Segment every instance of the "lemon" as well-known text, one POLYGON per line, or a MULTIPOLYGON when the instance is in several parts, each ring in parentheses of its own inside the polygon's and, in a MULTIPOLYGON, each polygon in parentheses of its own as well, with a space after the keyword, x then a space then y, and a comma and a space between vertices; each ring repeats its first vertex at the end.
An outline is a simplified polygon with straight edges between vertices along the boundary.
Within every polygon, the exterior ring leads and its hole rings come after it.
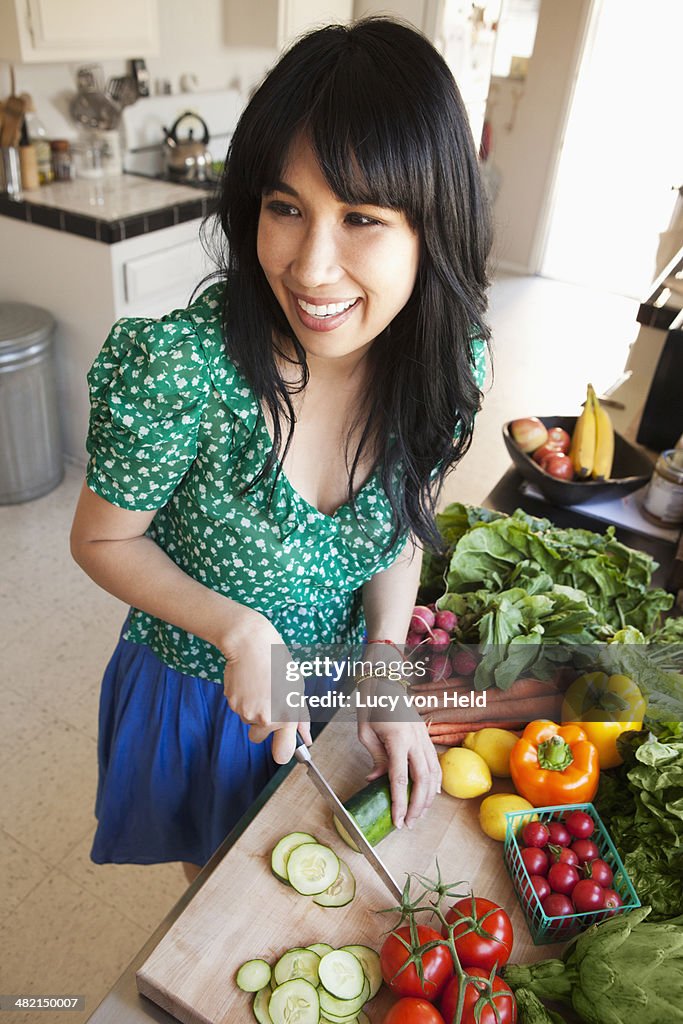
POLYGON ((468 733, 463 742, 465 747, 478 753, 486 762, 493 776, 500 777, 510 777, 509 761, 511 751, 519 739, 513 732, 497 728, 485 728, 478 731, 468 733))
POLYGON ((462 747, 453 747, 441 754, 439 758, 442 771, 442 788, 450 795, 461 798, 471 798, 479 796, 489 791, 492 785, 491 773, 484 759, 478 754, 462 747))
MULTIPOLYGON (((527 810, 534 811, 533 805, 517 794, 499 793, 485 798, 480 805, 479 814, 480 825, 484 833, 491 838, 500 841, 504 841, 506 833, 506 813, 527 810)), ((538 815, 534 813, 523 819, 523 823, 538 819, 538 815)))

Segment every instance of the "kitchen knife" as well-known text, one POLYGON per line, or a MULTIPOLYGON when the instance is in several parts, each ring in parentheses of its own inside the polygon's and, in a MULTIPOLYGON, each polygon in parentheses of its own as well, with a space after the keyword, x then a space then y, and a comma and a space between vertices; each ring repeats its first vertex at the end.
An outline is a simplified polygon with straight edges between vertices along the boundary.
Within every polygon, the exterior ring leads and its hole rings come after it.
POLYGON ((309 777, 344 828, 399 904, 403 901, 403 891, 374 850, 353 818, 345 808, 313 761, 309 751, 297 730, 297 744, 294 756, 301 763, 306 765, 309 777))

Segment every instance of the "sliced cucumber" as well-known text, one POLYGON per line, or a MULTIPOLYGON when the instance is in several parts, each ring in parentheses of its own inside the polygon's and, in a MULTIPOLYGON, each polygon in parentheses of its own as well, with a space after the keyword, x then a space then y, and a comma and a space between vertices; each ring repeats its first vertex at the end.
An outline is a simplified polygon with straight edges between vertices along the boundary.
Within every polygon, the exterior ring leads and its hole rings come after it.
POLYGON ((287 869, 287 861, 292 851, 297 847, 305 843, 315 843, 317 840, 310 834, 303 832, 292 832, 282 837, 275 846, 271 854, 271 868, 274 874, 282 881, 289 884, 287 869))
POLYGON ((355 895, 356 885, 355 878, 344 861, 339 859, 340 868, 338 876, 325 892, 313 897, 313 902, 323 907, 339 907, 348 905, 353 899, 355 895))
POLYGON ((295 848, 290 854, 287 864, 287 871, 289 882, 295 890, 304 895, 317 895, 327 890, 337 877, 340 869, 338 856, 331 849, 319 843, 306 843, 295 848))
POLYGON ((357 1014, 345 1017, 337 1017, 331 1014, 326 1017, 321 1017, 321 1024, 345 1024, 357 1024, 358 1018, 357 1014))
POLYGON ((358 1012, 357 1018, 358 1024, 371 1024, 369 1019, 363 1010, 358 1012))
MULTIPOLYGON (((370 844, 374 847, 394 829, 391 814, 392 804, 388 776, 384 775, 374 780, 361 790, 344 802, 344 807, 352 816, 370 844)), ((358 852, 357 846, 335 815, 333 819, 336 830, 345 843, 358 852)), ((406 796, 410 799, 412 784, 409 779, 406 796)))
POLYGON ((345 1001, 354 1000, 362 993, 366 979, 360 961, 351 953, 344 950, 334 950, 321 958, 319 965, 319 973, 320 983, 330 995, 345 1001))
POLYGON ((307 981, 302 979, 295 979, 286 982, 275 989, 270 998, 268 1006, 268 1011, 273 1024, 292 1024, 295 1020, 297 1024, 319 1024, 320 1012, 320 1004, 316 988, 307 981))
POLYGON ((321 1011, 326 1016, 337 1019, 333 1024, 338 1024, 339 1018, 346 1018, 355 1016, 369 999, 370 986, 368 980, 364 978, 364 987, 357 999, 339 999, 331 994, 321 985, 318 989, 321 1011))
POLYGON ((326 954, 333 951, 334 947, 326 943, 315 943, 305 947, 317 953, 321 957, 326 954))
POLYGON ((347 945, 340 948, 354 955, 359 961, 366 977, 370 985, 370 991, 369 1000, 375 997, 381 986, 383 981, 379 956, 375 950, 370 947, 362 945, 347 945))
POLYGON ((246 962, 239 968, 236 977, 236 984, 242 991, 254 993, 269 985, 271 976, 271 969, 269 964, 263 959, 254 959, 246 962))
POLYGON ((258 1024, 273 1024, 268 1010, 268 1005, 272 992, 269 985, 261 989, 255 994, 252 1007, 254 1015, 258 1024))
POLYGON ((273 976, 277 986, 281 985, 288 981, 298 979, 306 980, 316 988, 319 983, 319 974, 318 970, 321 957, 317 953, 309 949, 301 947, 297 947, 287 951, 277 962, 273 970, 273 976))

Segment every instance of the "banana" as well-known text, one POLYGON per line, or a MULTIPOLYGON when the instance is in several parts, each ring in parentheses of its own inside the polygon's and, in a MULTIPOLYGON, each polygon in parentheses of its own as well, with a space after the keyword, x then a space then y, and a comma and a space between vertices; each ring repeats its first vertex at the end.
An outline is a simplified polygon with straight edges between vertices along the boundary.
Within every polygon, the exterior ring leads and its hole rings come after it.
POLYGON ((593 469, 596 451, 596 418, 594 404, 594 390, 589 383, 586 401, 582 413, 578 418, 573 432, 570 450, 569 454, 576 476, 584 479, 591 476, 593 469))
POLYGON ((614 456, 614 430, 608 412, 601 405, 594 391, 592 396, 594 405, 596 426, 596 442, 595 455, 592 470, 592 479, 603 480, 609 479, 611 475, 614 456))

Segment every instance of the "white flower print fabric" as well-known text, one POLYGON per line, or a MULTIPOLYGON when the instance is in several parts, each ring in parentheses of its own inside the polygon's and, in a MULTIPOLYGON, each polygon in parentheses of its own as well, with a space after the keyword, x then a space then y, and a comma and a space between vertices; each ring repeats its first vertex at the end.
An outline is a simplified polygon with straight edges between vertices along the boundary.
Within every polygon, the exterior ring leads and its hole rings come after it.
MULTIPOLYGON (((221 320, 221 283, 208 288, 188 309, 175 311, 160 320, 129 318, 115 324, 89 373, 91 409, 86 480, 91 489, 113 505, 130 510, 158 510, 147 532, 178 566, 199 582, 267 616, 287 645, 359 643, 365 629, 360 591, 364 582, 393 563, 408 538, 405 534, 386 555, 381 553, 391 533, 390 506, 376 471, 355 496, 356 516, 347 502, 328 517, 309 504, 274 466, 269 477, 244 494, 239 491, 258 474, 272 446, 262 411, 253 391, 225 351, 221 320)), ((133 608, 125 638, 149 646, 165 664, 185 674, 222 683, 225 664, 222 654, 208 642, 133 608)), ((476 381, 481 389, 486 372, 484 343, 476 339, 473 343, 476 381)))

